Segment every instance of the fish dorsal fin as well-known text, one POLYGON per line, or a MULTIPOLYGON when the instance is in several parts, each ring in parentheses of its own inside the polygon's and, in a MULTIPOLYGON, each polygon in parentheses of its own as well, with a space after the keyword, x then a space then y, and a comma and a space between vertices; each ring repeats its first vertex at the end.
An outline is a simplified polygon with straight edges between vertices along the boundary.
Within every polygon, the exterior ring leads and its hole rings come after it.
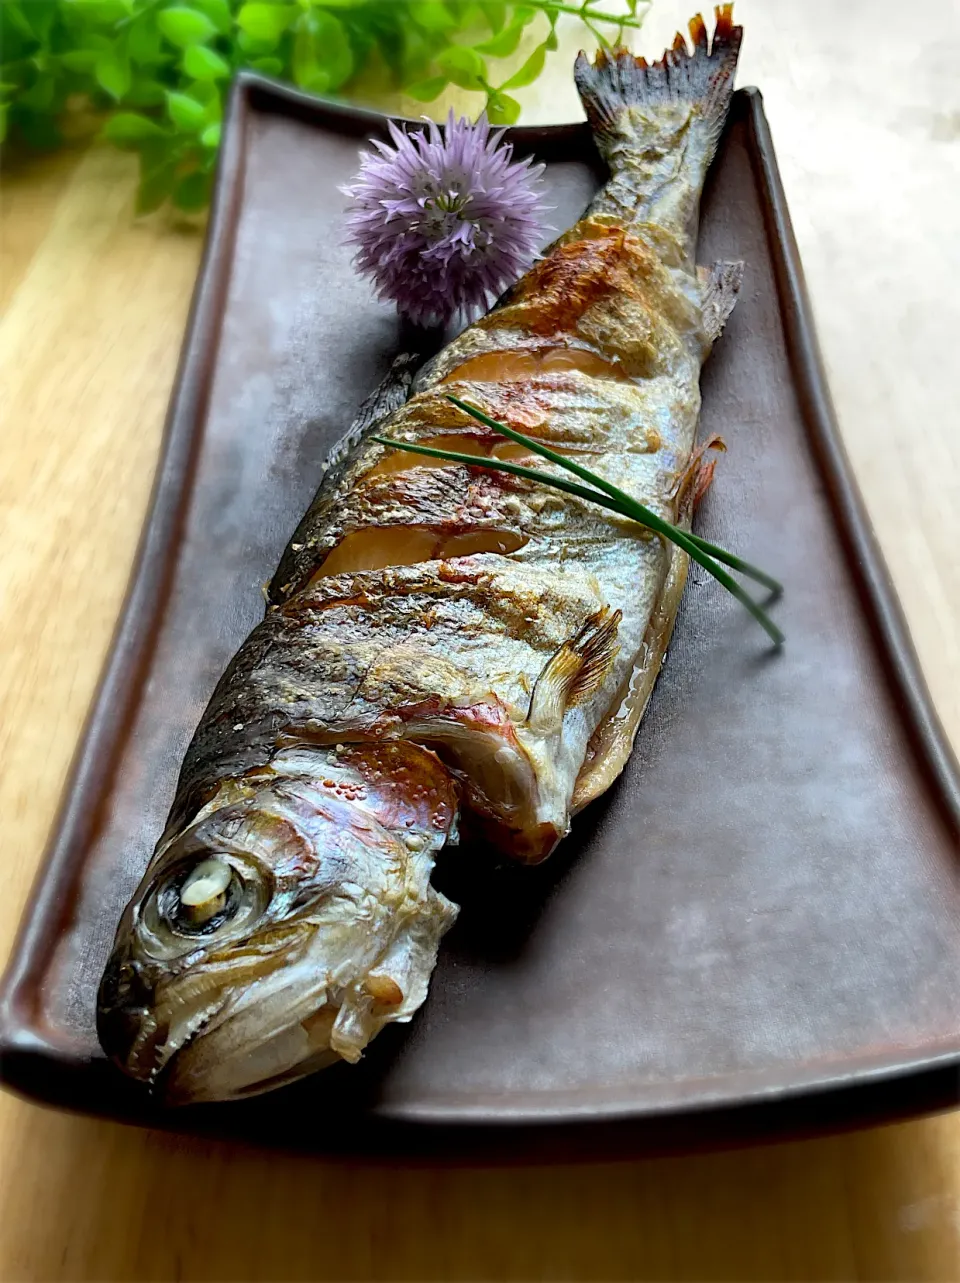
POLYGON ((702 289, 702 302, 703 330, 708 341, 711 345, 718 339, 736 303, 743 280, 745 266, 742 261, 717 261, 710 268, 698 267, 697 273, 702 289))
POLYGON ((612 612, 605 608, 590 617, 576 635, 565 642, 548 661, 539 675, 532 696, 526 721, 528 728, 539 734, 553 734, 560 729, 564 712, 569 708, 587 699, 599 689, 617 653, 617 634, 622 615, 619 610, 612 612))

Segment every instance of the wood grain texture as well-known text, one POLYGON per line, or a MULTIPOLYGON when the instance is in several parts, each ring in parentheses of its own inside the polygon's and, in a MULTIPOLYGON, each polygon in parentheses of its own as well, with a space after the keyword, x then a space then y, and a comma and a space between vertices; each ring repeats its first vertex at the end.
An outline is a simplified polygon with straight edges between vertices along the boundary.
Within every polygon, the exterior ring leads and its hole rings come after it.
MULTIPOLYGON (((949 1281, 960 1278, 960 1114, 841 1137, 688 1158, 549 1167, 436 1168, 337 1163, 153 1134, 57 1115, 0 1097, 0 1279, 877 1279, 949 1281)), ((133 170, 123 156, 97 150, 63 155, 3 176, 0 318, 0 811, 4 818, 0 951, 4 956, 26 897, 121 602, 150 487, 163 417, 201 246, 197 233, 131 221, 133 170)), ((763 86, 845 439, 908 618, 934 699, 953 743, 960 747, 960 426, 955 387, 960 268, 960 10, 941 1, 738 0, 748 34, 741 80, 763 86)), ((561 53, 552 72, 526 96, 526 120, 569 119, 575 108, 561 53)), ((685 3, 657 0, 642 45, 653 50, 687 16, 685 3)))

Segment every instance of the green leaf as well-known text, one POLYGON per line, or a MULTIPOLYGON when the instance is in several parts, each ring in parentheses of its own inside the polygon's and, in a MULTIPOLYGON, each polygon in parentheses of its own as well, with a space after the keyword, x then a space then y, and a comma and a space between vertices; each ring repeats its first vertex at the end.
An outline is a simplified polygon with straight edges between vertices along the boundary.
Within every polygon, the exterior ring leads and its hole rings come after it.
MULTIPOLYGON (((479 408, 447 393, 447 399, 471 417, 589 483, 589 489, 555 476, 544 476, 542 482, 628 516, 660 534, 684 550, 735 596, 765 629, 778 647, 783 644, 784 636, 765 612, 723 568, 720 562, 734 568, 764 584, 779 596, 784 586, 770 575, 735 555, 675 526, 606 479, 552 449, 493 418, 479 408)), ((478 457, 406 443, 395 443, 386 438, 386 443, 418 453, 422 452, 463 462, 478 457)), ((522 465, 486 459, 482 465, 495 470, 504 470, 536 480, 542 475, 522 465)), ((385 439, 376 435, 372 439, 384 444, 385 439)))
POLYGON ((8 25, 25 39, 32 42, 37 39, 36 33, 24 14, 21 5, 15 2, 3 3, 0 7, 4 25, 8 25))
POLYGON ((484 6, 477 0, 462 0, 457 7, 457 16, 458 26, 461 31, 468 30, 487 24, 484 6))
POLYGON ((6 140, 8 129, 8 105, 4 104, 0 106, 0 145, 6 140))
POLYGON ((521 105, 515 98, 495 90, 488 98, 487 109, 488 118, 491 124, 508 125, 515 124, 520 115, 521 105))
POLYGON ((112 97, 117 101, 121 100, 131 87, 132 79, 130 61, 123 49, 100 56, 95 67, 95 77, 98 84, 112 97))
MULTIPOLYGON (((396 17, 377 9, 377 21, 371 24, 371 34, 375 37, 375 42, 367 56, 376 50, 392 78, 393 86, 398 84, 404 79, 404 63, 410 47, 409 32, 400 29, 396 24, 396 17)), ((418 73, 410 72, 406 79, 416 79, 418 73)), ((416 31, 415 36, 418 41, 422 39, 421 33, 416 31)))
POLYGON ((404 92, 419 101, 431 101, 437 98, 443 91, 449 82, 446 78, 441 76, 427 79, 405 87, 404 92))
POLYGON ((439 71, 456 85, 468 89, 482 89, 486 71, 485 62, 475 50, 462 45, 452 45, 440 53, 436 60, 439 71))
POLYGON ((242 30, 237 32, 236 43, 240 52, 248 58, 263 56, 272 53, 276 48, 279 41, 273 40, 265 41, 251 36, 242 30))
POLYGON ((129 16, 131 7, 127 0, 61 0, 61 8, 65 15, 72 11, 80 21, 86 24, 111 25, 129 16))
POLYGON ((216 28, 207 15, 193 8, 177 6, 161 11, 157 17, 157 25, 165 38, 178 47, 183 48, 206 41, 216 34, 216 28))
POLYGON ((56 0, 30 0, 29 17, 31 25, 36 36, 43 45, 48 45, 54 21, 57 16, 59 6, 56 0))
POLYGON ((321 12, 317 13, 316 17, 320 25, 320 30, 317 38, 323 50, 321 62, 330 79, 330 89, 337 90, 354 72, 354 57, 346 29, 342 23, 332 15, 321 12))
POLYGON ((77 37, 79 48, 85 51, 92 51, 98 53, 108 53, 114 50, 116 42, 99 33, 88 31, 77 37))
POLYGON ((477 45, 476 49, 482 54, 500 58, 510 56, 518 47, 523 35, 523 25, 514 19, 491 39, 477 45))
POLYGON ((188 48, 185 52, 183 59, 183 68, 187 74, 197 80, 213 80, 228 77, 231 70, 229 64, 217 53, 203 45, 196 45, 188 48))
POLYGON ((514 89, 523 87, 531 84, 538 78, 543 69, 547 51, 546 42, 537 47, 516 73, 515 73, 500 86, 501 89, 514 89))
POLYGON ((447 5, 437 0, 412 0, 408 7, 408 11, 412 20, 424 30, 433 33, 445 32, 457 26, 456 20, 447 5))
POLYGON ((121 146, 137 145, 147 140, 163 138, 167 136, 166 132, 152 120, 140 114, 121 112, 108 119, 100 136, 121 146))
POLYGON ((30 112, 46 113, 51 111, 54 102, 56 87, 55 79, 50 76, 41 76, 35 82, 30 89, 20 94, 17 100, 17 105, 27 108, 30 112))
MULTIPOLYGON (((19 67, 24 65, 20 60, 26 60, 30 51, 35 48, 35 42, 32 38, 27 40, 0 21, 0 51, 6 67, 6 74, 8 78, 16 75, 19 67)), ((4 11, 0 4, 0 19, 4 19, 4 11)))
POLYGON ((495 34, 501 31, 506 21, 507 6, 504 0, 487 0, 483 7, 487 22, 491 30, 495 34))
POLYGON ((180 131, 188 133, 198 133, 209 123, 206 108, 193 98, 181 93, 169 90, 166 95, 168 111, 172 122, 180 131))
POLYGON ((231 10, 228 0, 192 0, 192 7, 205 14, 213 24, 219 34, 228 36, 232 33, 233 19, 231 10))
POLYGON ((292 72, 295 83, 309 90, 321 93, 336 89, 347 80, 354 70, 353 52, 345 28, 341 22, 330 13, 317 11, 303 16, 298 22, 295 34, 292 62, 292 72))
POLYGON ((176 165, 170 162, 141 173, 141 180, 136 201, 136 211, 138 215, 147 214, 159 208, 171 196, 176 180, 176 165))
POLYGON ((204 107, 206 123, 218 122, 222 117, 222 86, 212 81, 194 81, 189 87, 189 97, 200 103, 204 107))
POLYGON ((284 69, 284 64, 280 59, 273 57, 254 58, 249 64, 251 68, 260 72, 265 75, 276 77, 280 76, 284 69))
POLYGON ((139 65, 152 65, 162 62, 164 57, 161 37, 159 29, 148 15, 130 25, 128 36, 128 48, 131 59, 139 65))
POLYGON ((306 14, 298 23, 294 38, 291 66, 291 71, 294 82, 300 87, 323 94, 329 86, 329 77, 322 69, 319 62, 313 30, 313 14, 306 14))
POLYGON ((200 136, 200 141, 204 147, 215 149, 218 148, 221 140, 222 126, 221 122, 215 122, 207 127, 200 136))
POLYGON ((172 133, 159 138, 144 139, 137 148, 140 157, 141 175, 149 175, 167 166, 176 166, 185 140, 172 133))
POLYGON ((81 49, 69 50, 58 56, 61 64, 67 70, 80 74, 92 74, 99 58, 102 56, 96 49, 81 49))
POLYGON ((205 207, 209 201, 212 185, 211 174, 197 171, 183 178, 177 183, 173 195, 173 202, 176 208, 189 212, 195 212, 205 207))
POLYGON ((63 138, 55 120, 49 114, 36 114, 30 111, 23 111, 19 103, 11 107, 10 120, 26 144, 33 149, 43 151, 51 150, 61 145, 63 138))
POLYGON ((125 97, 125 103, 130 106, 141 107, 151 107, 163 105, 165 99, 166 87, 148 75, 135 76, 130 89, 125 97))
POLYGON ((245 3, 237 14, 237 22, 241 30, 256 40, 275 46, 296 17, 298 12, 294 6, 286 4, 258 3, 245 3))

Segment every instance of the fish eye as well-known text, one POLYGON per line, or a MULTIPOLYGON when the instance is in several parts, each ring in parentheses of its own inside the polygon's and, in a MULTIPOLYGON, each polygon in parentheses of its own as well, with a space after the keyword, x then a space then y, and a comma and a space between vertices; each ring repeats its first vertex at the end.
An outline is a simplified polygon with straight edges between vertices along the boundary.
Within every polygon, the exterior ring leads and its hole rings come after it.
POLYGON ((235 918, 243 901, 243 884, 237 873, 225 859, 215 855, 203 859, 195 864, 181 867, 158 889, 156 897, 158 916, 171 930, 181 935, 204 935, 213 933, 235 918))

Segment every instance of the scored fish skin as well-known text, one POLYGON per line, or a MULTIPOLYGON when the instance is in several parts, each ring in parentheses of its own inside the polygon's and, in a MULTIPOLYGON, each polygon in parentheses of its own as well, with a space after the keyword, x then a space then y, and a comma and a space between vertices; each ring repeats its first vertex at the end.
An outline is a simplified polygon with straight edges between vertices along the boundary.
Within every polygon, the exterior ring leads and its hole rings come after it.
POLYGON ((549 475, 557 466, 506 441, 447 400, 451 394, 582 462, 675 524, 691 520, 688 486, 700 407, 699 371, 736 298, 742 265, 694 266, 700 192, 727 113, 741 35, 728 6, 718 9, 712 47, 701 19, 692 21, 693 53, 681 41, 652 68, 624 52, 576 62, 576 81, 611 178, 584 215, 494 308, 414 374, 406 356, 366 406, 292 540, 270 587, 268 610, 221 680, 187 753, 167 827, 139 889, 125 911, 100 992, 97 1023, 104 1048, 128 1073, 152 1083, 172 1101, 226 1099, 279 1085, 338 1058, 354 1060, 385 1023, 408 1020, 423 1000, 441 936, 457 912, 428 882, 437 850, 456 840, 458 821, 501 851, 529 864, 544 859, 569 829, 572 814, 607 787, 623 767, 669 639, 686 574, 686 556, 645 529, 585 501, 507 474, 404 454, 372 441, 371 432, 482 456, 516 458, 549 475))

